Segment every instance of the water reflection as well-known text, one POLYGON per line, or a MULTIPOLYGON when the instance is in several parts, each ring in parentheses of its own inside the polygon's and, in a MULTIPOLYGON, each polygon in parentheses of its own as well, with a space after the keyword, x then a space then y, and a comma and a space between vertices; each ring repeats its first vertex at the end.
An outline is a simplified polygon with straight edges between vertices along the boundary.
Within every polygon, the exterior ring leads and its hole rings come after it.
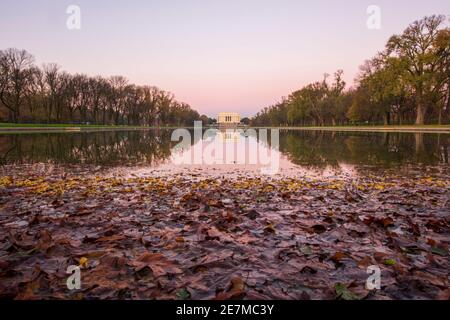
MULTIPOLYGON (((192 169, 214 170, 217 169, 223 170, 230 169, 230 170, 251 171, 259 170, 259 173, 278 173, 280 168, 280 159, 285 158, 278 150, 280 148, 274 146, 273 141, 278 146, 278 133, 267 138, 267 130, 260 131, 258 136, 256 130, 230 129, 209 129, 205 131, 197 131, 197 135, 203 136, 201 140, 195 141, 193 145, 182 143, 175 148, 171 158, 172 162, 177 165, 183 165, 188 166, 192 169), (271 148, 268 139, 273 140, 271 148)), ((175 135, 175 139, 183 135, 181 132, 175 135)), ((285 159, 287 164, 292 166, 291 162, 285 159)))
POLYGON ((302 166, 318 168, 329 166, 337 166, 342 163, 357 165, 367 165, 388 167, 409 164, 420 164, 429 165, 448 164, 448 155, 449 149, 448 144, 450 135, 446 134, 411 133, 387 132, 341 132, 319 131, 295 131, 291 130, 280 133, 280 149, 283 153, 288 154, 291 161, 302 166))
POLYGON ((170 130, 146 130, 144 131, 113 131, 91 132, 63 133, 4 134, 0 136, 0 163, 4 164, 17 163, 29 163, 46 162, 68 164, 117 165, 132 164, 139 164, 158 165, 169 158, 174 144, 170 140, 170 130))
MULTIPOLYGON (((171 140, 171 130, 142 130, 138 131, 107 131, 97 132, 0 134, 0 164, 38 163, 79 164, 110 166, 141 165, 151 168, 170 165, 177 158, 184 157, 200 144, 204 148, 210 143, 220 141, 225 152, 226 164, 239 166, 238 158, 245 155, 246 159, 254 154, 258 148, 266 148, 268 153, 272 142, 263 143, 256 137, 235 131, 230 132, 220 131, 214 135, 210 134, 191 142, 191 146, 181 153, 174 148, 178 142, 171 140), (237 158, 231 161, 226 155, 232 149, 237 158)), ((301 170, 319 170, 323 173, 332 169, 351 171, 361 166, 370 166, 382 168, 393 168, 410 164, 432 166, 449 164, 449 134, 407 133, 389 132, 385 133, 373 132, 343 132, 282 130, 279 135, 280 167, 301 170)), ((247 161, 239 168, 250 169, 252 164, 247 161)), ((210 163, 210 167, 217 167, 219 163, 210 163)))

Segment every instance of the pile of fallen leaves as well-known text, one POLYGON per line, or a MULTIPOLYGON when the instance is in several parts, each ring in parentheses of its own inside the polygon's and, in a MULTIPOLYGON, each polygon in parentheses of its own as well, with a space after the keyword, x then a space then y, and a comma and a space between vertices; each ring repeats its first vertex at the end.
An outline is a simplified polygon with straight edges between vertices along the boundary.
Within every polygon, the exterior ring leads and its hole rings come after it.
POLYGON ((134 177, 128 178, 51 173, 42 176, 29 170, 0 176, 0 298, 31 299, 334 299, 449 299, 449 241, 450 185, 448 177, 429 177, 369 176, 355 180, 320 180, 256 177, 213 178, 205 176, 134 177), (81 290, 69 290, 66 285, 67 269, 71 264, 81 267, 81 290), (381 268, 381 289, 370 291, 365 288, 368 265, 381 268))

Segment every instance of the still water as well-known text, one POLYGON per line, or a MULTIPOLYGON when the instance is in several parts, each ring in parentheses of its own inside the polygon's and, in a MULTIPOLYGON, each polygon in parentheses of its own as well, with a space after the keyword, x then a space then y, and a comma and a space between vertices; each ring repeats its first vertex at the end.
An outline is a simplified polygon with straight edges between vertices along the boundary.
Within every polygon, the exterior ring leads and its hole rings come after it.
POLYGON ((448 170, 450 134, 440 133, 361 132, 308 131, 280 130, 278 140, 274 142, 269 132, 269 138, 265 141, 259 131, 257 137, 238 131, 219 131, 194 137, 194 132, 187 146, 180 147, 178 138, 172 142, 173 130, 152 129, 154 130, 72 132, 55 133, 51 132, 8 134, 0 134, 0 165, 44 163, 48 164, 67 165, 99 166, 110 168, 126 168, 133 173, 164 171, 168 172, 204 170, 230 174, 238 172, 251 174, 258 171, 267 164, 267 154, 277 158, 277 173, 292 175, 317 175, 322 176, 363 174, 383 170, 397 171, 402 170, 448 170), (205 152, 213 155, 213 159, 205 160, 205 152), (250 160, 258 153, 257 162, 250 160), (200 159, 195 154, 195 150, 200 151, 200 159), (217 148, 211 153, 212 144, 217 148))

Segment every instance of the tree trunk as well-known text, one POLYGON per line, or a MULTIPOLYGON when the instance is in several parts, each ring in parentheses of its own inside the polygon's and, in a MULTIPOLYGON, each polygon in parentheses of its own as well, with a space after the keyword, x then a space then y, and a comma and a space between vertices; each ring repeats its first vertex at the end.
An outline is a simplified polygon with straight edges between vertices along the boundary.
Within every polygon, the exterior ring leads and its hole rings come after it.
POLYGON ((414 123, 417 125, 423 125, 425 124, 425 120, 426 108, 424 104, 420 99, 417 106, 416 122, 414 123))
POLYGON ((102 124, 105 125, 106 123, 106 111, 107 110, 103 109, 102 120, 102 124))
POLYGON ((20 117, 20 115, 19 110, 15 110, 13 113, 13 117, 14 123, 19 123, 20 117))
POLYGON ((385 112, 384 115, 384 119, 383 117, 384 121, 384 125, 389 125, 390 123, 390 114, 389 112, 385 112))

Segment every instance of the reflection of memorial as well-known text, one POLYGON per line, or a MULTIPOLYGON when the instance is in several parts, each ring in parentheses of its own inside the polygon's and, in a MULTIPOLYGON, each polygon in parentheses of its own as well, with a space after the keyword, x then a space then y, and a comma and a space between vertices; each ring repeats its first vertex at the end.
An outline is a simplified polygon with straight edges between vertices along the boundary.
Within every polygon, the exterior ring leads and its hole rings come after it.
POLYGON ((236 130, 222 130, 218 131, 218 136, 220 140, 220 141, 227 142, 235 142, 239 141, 241 133, 242 132, 240 132, 236 130))

